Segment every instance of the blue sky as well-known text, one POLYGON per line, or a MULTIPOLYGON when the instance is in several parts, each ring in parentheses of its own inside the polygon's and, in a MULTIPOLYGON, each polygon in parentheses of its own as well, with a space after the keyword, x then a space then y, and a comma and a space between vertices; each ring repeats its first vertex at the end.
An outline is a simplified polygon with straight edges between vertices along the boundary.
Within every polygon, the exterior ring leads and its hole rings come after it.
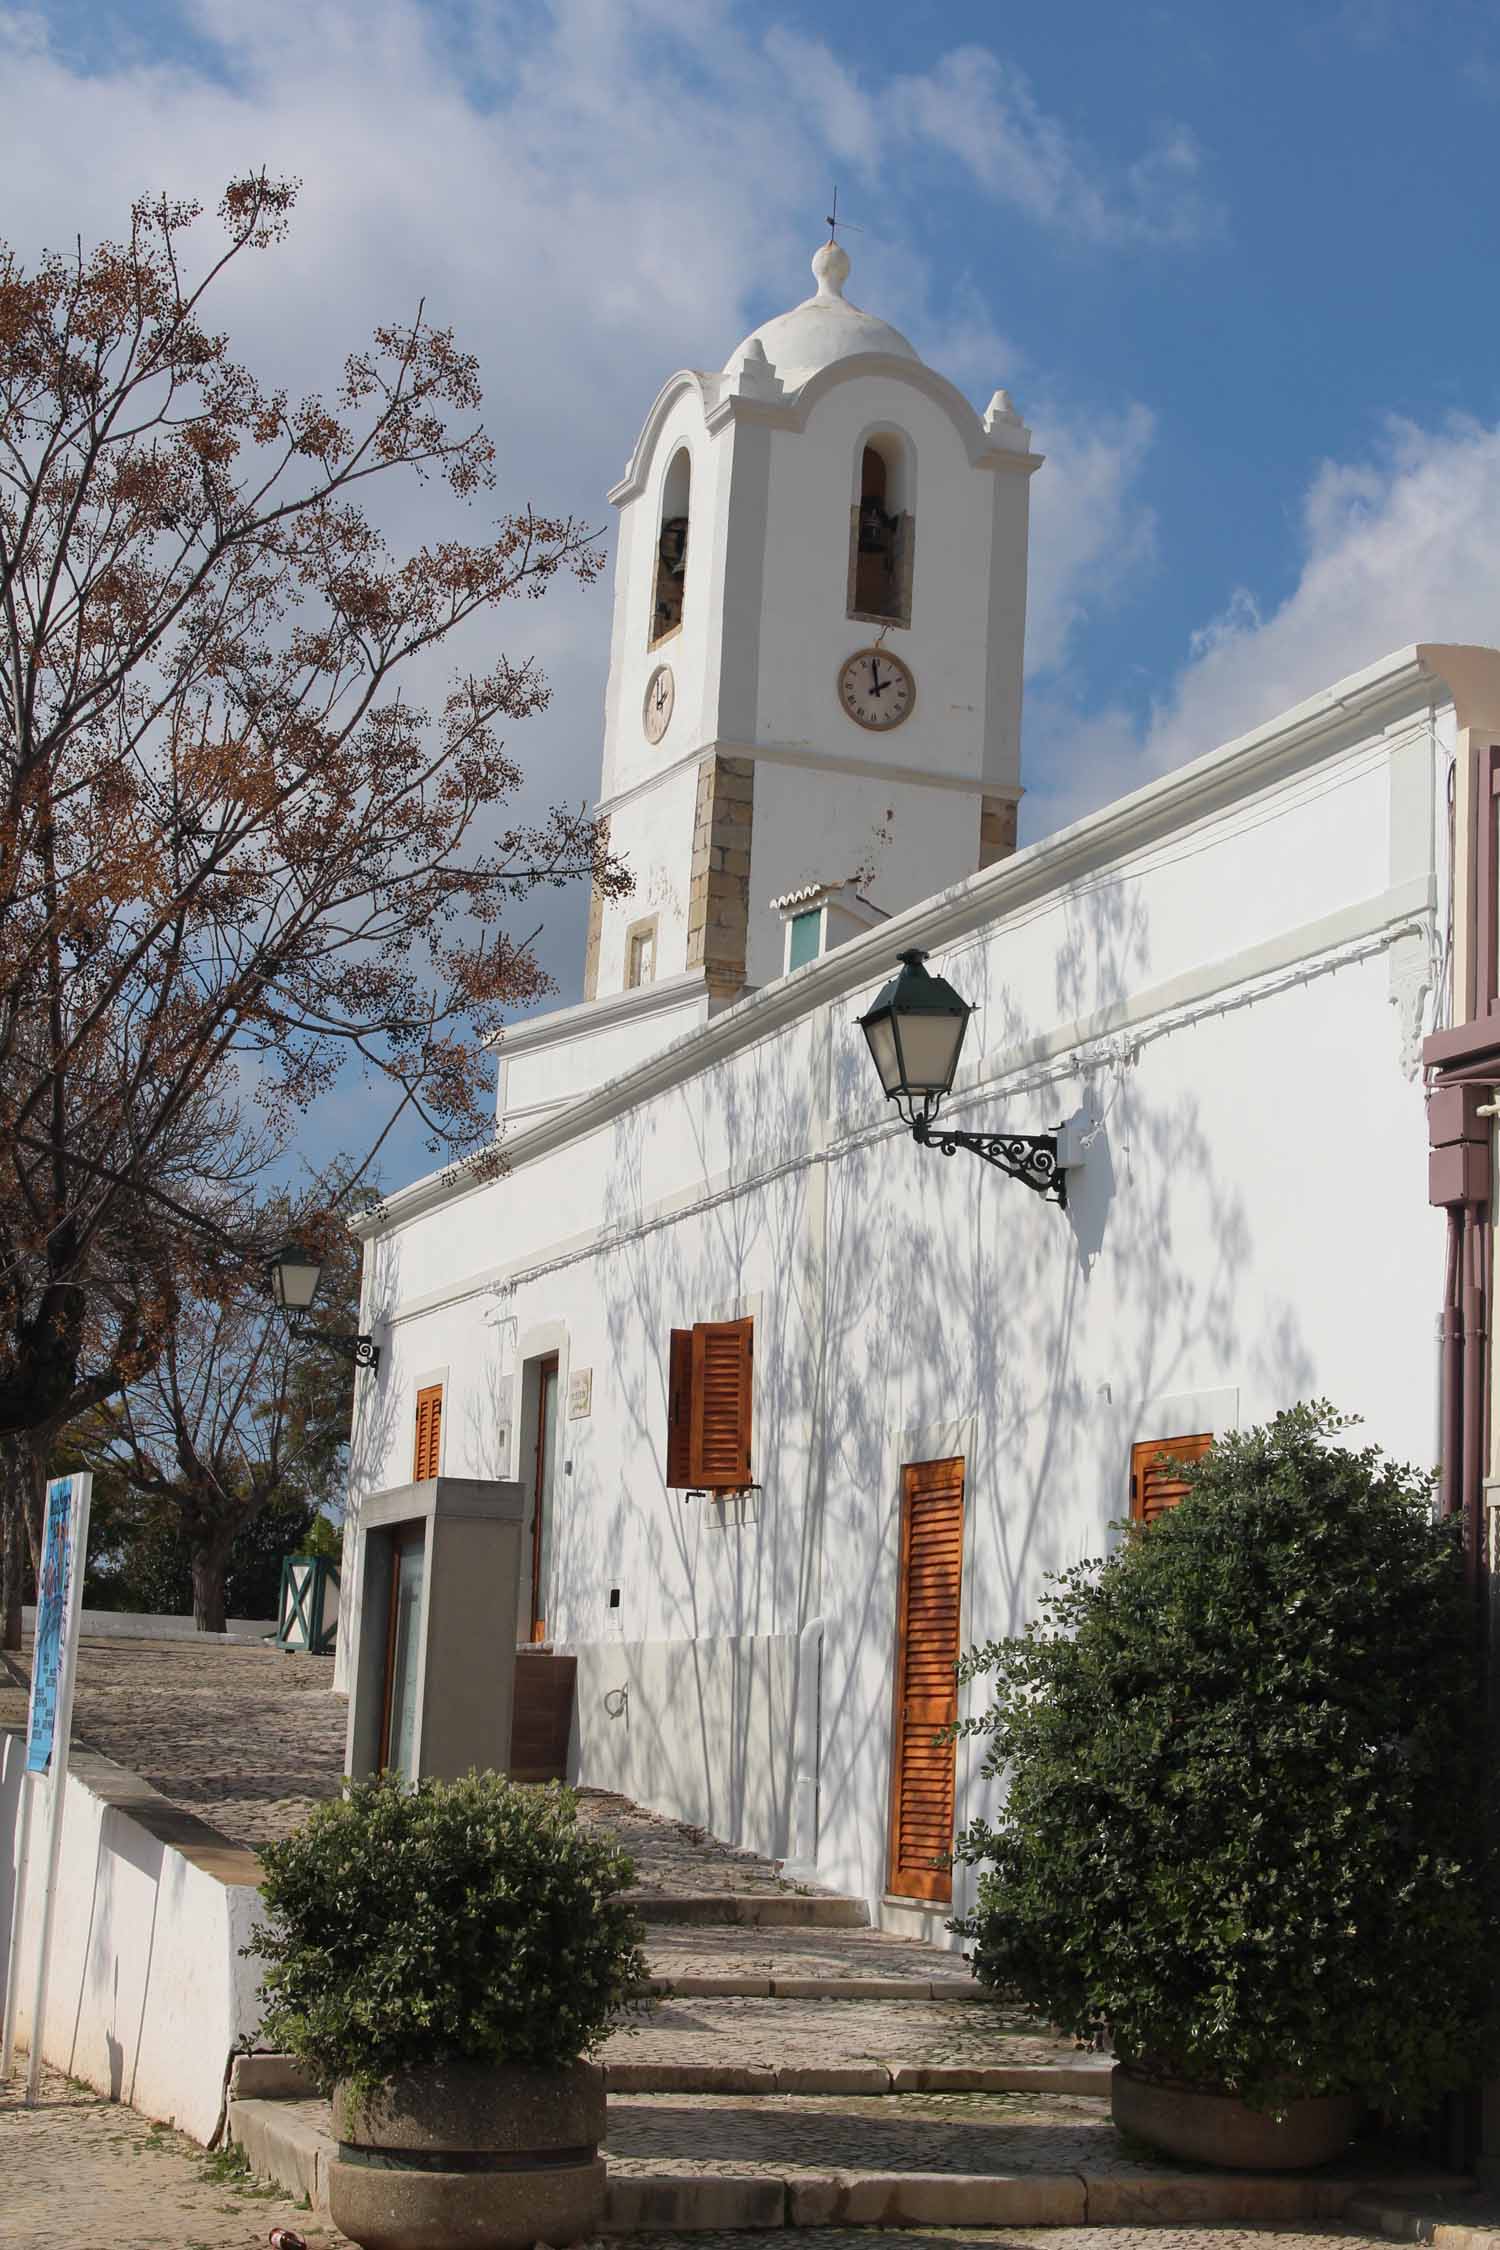
MULTIPOLYGON (((1500 638, 1500 291, 1496 291, 1500 5, 1385 0, 1012 10, 956 4, 732 6, 725 0, 532 0, 467 7, 450 0, 197 0, 14 8, 0 0, 0 66, 8 128, 0 149, 0 229, 23 250, 116 226, 132 193, 156 186, 214 201, 227 171, 263 161, 305 179, 296 237, 232 309, 245 354, 295 385, 325 375, 375 319, 427 299, 480 352, 507 496, 609 520, 604 502, 661 379, 679 364, 717 365, 752 324, 801 298, 833 179, 852 220, 850 297, 896 323, 981 406, 1001 382, 1015 393, 1049 462, 1036 481, 1022 835, 1037 835, 1409 640, 1500 638)), ((554 677, 554 708, 516 740, 538 802, 594 786, 609 615, 603 589, 549 601, 515 625, 554 677)), ((566 997, 578 990, 583 901, 548 907, 544 948, 566 997)))

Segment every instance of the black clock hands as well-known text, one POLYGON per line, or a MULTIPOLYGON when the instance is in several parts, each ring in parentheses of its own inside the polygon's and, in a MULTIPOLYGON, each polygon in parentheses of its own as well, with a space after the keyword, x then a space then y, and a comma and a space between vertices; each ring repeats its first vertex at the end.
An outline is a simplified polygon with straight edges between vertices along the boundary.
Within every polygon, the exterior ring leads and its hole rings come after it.
POLYGON ((878 659, 871 657, 871 685, 870 692, 873 697, 877 697, 882 694, 889 681, 882 681, 878 674, 878 659))

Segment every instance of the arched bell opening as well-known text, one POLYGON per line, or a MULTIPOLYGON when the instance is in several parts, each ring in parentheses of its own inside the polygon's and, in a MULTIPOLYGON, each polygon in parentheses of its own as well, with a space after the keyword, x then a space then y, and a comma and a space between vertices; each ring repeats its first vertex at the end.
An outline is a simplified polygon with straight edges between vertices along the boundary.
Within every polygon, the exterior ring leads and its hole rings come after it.
POLYGON ((914 551, 913 467, 910 443, 895 430, 868 433, 858 448, 856 496, 851 509, 848 616, 863 621, 910 626, 914 551))
POLYGON ((653 647, 680 629, 682 623, 690 515, 691 461, 686 447, 678 449, 663 480, 649 645, 653 647))

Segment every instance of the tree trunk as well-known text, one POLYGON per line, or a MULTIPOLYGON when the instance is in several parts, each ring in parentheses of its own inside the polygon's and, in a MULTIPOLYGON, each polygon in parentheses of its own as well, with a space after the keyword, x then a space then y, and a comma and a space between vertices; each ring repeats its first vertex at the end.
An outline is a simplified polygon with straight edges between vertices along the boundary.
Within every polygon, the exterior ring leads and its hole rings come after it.
POLYGON ((217 1540, 194 1544, 191 1550, 191 1567, 194 1623, 197 1630, 207 1632, 224 1632, 226 1623, 225 1592, 228 1546, 217 1540))
POLYGON ((21 1649, 23 1588, 26 1544, 25 1487, 12 1440, 0 1445, 0 1649, 16 1653, 21 1649))
POLYGON ((48 1466, 54 1434, 49 1430, 16 1432, 1 1441, 5 1460, 7 1489, 14 1493, 25 1535, 33 1578, 39 1577, 41 1568, 48 1466))

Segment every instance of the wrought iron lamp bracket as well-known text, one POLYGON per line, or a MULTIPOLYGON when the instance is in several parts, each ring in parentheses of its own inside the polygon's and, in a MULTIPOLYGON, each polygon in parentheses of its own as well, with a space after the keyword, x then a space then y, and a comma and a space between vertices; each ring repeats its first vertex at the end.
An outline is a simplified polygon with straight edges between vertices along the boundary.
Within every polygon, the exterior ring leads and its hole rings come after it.
POLYGON ((930 1119, 918 1117, 912 1124, 912 1134, 919 1145, 936 1148, 949 1157, 963 1148, 1063 1208, 1067 1205, 1066 1174, 1059 1164, 1059 1139, 1057 1134, 1033 1135, 1012 1132, 972 1133, 935 1126, 930 1119))
POLYGON ((303 1320, 292 1323, 292 1336, 299 1341, 317 1342, 358 1367, 373 1371, 379 1369, 380 1349, 369 1335, 351 1335, 315 1327, 303 1320))

